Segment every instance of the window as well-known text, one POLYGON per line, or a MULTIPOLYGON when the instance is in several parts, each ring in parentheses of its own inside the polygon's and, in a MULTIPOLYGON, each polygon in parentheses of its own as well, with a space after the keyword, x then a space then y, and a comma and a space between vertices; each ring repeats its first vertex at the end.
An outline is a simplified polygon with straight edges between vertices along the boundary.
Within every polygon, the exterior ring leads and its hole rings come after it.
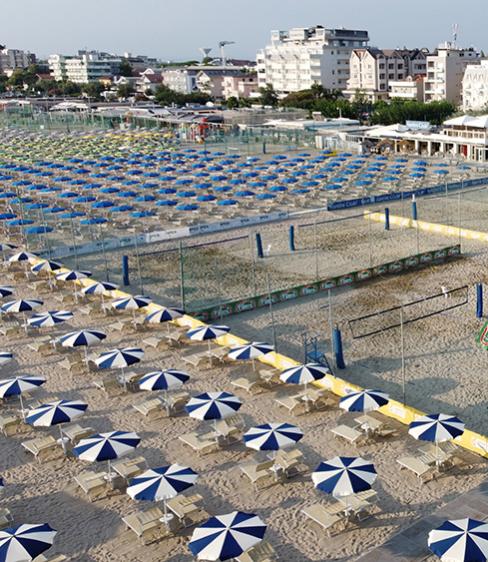
POLYGON ((385 64, 384 63, 380 63, 379 66, 380 69, 384 69, 385 68, 385 64))

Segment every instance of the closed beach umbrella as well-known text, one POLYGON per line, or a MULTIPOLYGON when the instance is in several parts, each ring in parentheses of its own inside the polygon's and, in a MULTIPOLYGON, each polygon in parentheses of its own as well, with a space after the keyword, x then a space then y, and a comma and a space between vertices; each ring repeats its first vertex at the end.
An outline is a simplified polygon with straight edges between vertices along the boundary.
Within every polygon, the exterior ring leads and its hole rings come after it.
POLYGON ((261 542, 265 534, 267 526, 257 515, 235 511, 231 513, 214 517, 195 529, 188 546, 193 555, 199 560, 214 561, 221 561, 230 560, 239 556, 261 542))
POLYGON ((111 461, 122 457, 130 453, 136 449, 140 442, 140 438, 137 433, 122 431, 114 431, 94 435, 80 441, 77 446, 73 448, 73 454, 82 460, 90 462, 99 462, 108 461, 108 475, 110 481, 112 477, 111 470, 111 461))
POLYGON ((65 310, 59 311, 51 311, 40 313, 33 314, 31 318, 28 319, 28 324, 33 327, 41 328, 46 327, 52 327, 56 325, 64 322, 73 318, 73 313, 65 310))
POLYGON ((46 378, 39 376, 34 376, 24 375, 0 380, 0 398, 5 398, 11 396, 19 396, 20 403, 22 414, 24 414, 24 411, 22 395, 25 392, 29 392, 37 388, 46 382, 46 378))
POLYGON ((288 423, 269 423, 250 428, 244 435, 243 439, 246 446, 255 450, 262 451, 276 451, 294 446, 297 442, 301 440, 303 436, 303 432, 296 426, 288 423))
POLYGON ((488 559, 488 523, 469 518, 453 520, 446 521, 439 527, 429 532, 428 541, 428 545, 431 551, 435 554, 444 562, 486 562, 488 559))
POLYGON ((167 504, 167 500, 175 497, 183 491, 193 486, 199 475, 190 468, 176 464, 150 469, 130 480, 127 490, 127 494, 132 498, 137 500, 156 501, 163 501, 164 509, 164 522, 168 523, 167 504))
POLYGON ((367 412, 376 410, 385 405, 389 402, 389 398, 387 394, 377 390, 370 390, 368 389, 357 392, 353 392, 341 398, 339 405, 342 409, 352 412, 367 412))
POLYGON ((234 360, 252 360, 253 370, 255 369, 255 359, 270 353, 274 350, 273 346, 269 344, 262 342, 254 342, 236 347, 230 350, 228 357, 234 360))
POLYGON ((25 422, 35 427, 49 427, 55 425, 60 425, 60 439, 64 452, 66 452, 66 446, 62 431, 62 424, 71 422, 84 414, 88 405, 84 402, 73 400, 62 400, 44 404, 28 412, 25 422))
POLYGON ((23 524, 18 526, 7 528, 0 531, 0 562, 30 562, 36 558, 52 546, 57 531, 47 524, 23 524))
POLYGON ((364 491, 369 490, 376 479, 377 474, 372 463, 359 457, 336 457, 327 461, 321 462, 312 476, 315 487, 336 497, 343 497, 364 491))
POLYGON ((452 440, 464 433, 465 424, 457 417, 440 413, 441 414, 431 414, 422 416, 410 423, 408 432, 416 439, 426 441, 435 442, 437 451, 437 464, 439 463, 438 448, 438 443, 452 440))

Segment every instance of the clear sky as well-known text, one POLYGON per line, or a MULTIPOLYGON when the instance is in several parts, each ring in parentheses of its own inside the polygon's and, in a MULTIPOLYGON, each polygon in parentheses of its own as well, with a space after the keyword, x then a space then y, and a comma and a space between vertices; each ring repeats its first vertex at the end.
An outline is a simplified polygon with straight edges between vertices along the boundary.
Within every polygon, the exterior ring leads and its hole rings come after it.
POLYGON ((439 42, 451 39, 453 23, 459 24, 459 44, 487 50, 486 23, 487 0, 470 0, 469 4, 458 0, 405 0, 401 2, 388 0, 196 0, 1 0, 0 25, 0 43, 15 48, 22 48, 43 56, 56 52, 68 54, 85 47, 119 53, 127 51, 137 54, 146 54, 167 60, 171 59, 200 58, 198 47, 213 47, 213 55, 218 56, 217 42, 231 39, 237 43, 227 48, 228 57, 254 58, 256 50, 267 43, 270 30, 321 24, 326 27, 340 27, 366 29, 370 32, 371 45, 387 48, 402 47, 435 47, 439 42))

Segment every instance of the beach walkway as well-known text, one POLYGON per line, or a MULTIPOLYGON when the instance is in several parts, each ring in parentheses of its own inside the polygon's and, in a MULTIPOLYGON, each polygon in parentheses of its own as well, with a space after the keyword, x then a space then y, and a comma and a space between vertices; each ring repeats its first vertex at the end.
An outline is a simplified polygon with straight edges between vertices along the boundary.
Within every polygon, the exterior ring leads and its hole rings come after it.
POLYGON ((441 509, 432 514, 417 521, 412 525, 401 532, 393 536, 381 546, 370 551, 356 560, 363 562, 390 562, 394 560, 400 562, 418 562, 436 559, 427 547, 427 541, 428 533, 448 519, 453 520, 467 517, 479 520, 488 520, 488 483, 487 482, 460 496, 448 503, 441 509))

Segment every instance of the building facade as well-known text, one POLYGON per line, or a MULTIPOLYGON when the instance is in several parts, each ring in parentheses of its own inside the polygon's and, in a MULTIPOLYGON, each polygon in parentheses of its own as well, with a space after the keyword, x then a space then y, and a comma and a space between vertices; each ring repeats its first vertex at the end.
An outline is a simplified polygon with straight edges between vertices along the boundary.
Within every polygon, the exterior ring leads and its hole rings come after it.
POLYGON ((318 84, 328 89, 346 90, 349 77, 349 63, 352 50, 365 47, 369 40, 369 33, 363 30, 327 29, 321 26, 316 26, 309 28, 295 28, 288 31, 271 31, 271 44, 267 46, 257 54, 257 61, 258 83, 261 88, 270 84, 279 95, 284 96, 290 93, 306 89, 310 89, 313 84, 318 84))
POLYGON ((48 61, 51 74, 55 80, 60 81, 64 80, 79 83, 87 83, 97 81, 107 77, 112 77, 117 75, 121 62, 120 58, 109 54, 92 51, 80 51, 77 56, 68 56, 57 54, 50 56, 48 61))
POLYGON ((16 49, 6 49, 0 49, 0 74, 9 73, 17 69, 23 69, 36 62, 36 58, 35 55, 25 51, 16 49))
POLYGON ((462 104, 462 97, 463 79, 466 67, 470 64, 478 64, 480 59, 480 53, 473 48, 461 49, 450 43, 446 43, 438 47, 436 52, 427 56, 427 74, 425 83, 424 100, 425 102, 446 100, 458 106, 462 104))
POLYGON ((481 60, 479 64, 470 64, 466 66, 462 84, 462 89, 463 111, 476 111, 484 109, 488 106, 488 60, 481 60))
POLYGON ((189 94, 197 90, 196 78, 199 71, 198 67, 193 68, 187 67, 182 68, 171 68, 163 69, 161 74, 162 76, 163 84, 172 90, 184 94, 189 94))
POLYGON ((422 102, 424 98, 424 85, 425 77, 421 75, 409 76, 403 80, 391 81, 389 83, 389 97, 392 99, 397 99, 422 102))
POLYGON ((233 97, 238 99, 255 97, 259 95, 259 91, 257 73, 241 73, 240 75, 230 76, 225 76, 223 80, 223 98, 226 99, 233 97))

